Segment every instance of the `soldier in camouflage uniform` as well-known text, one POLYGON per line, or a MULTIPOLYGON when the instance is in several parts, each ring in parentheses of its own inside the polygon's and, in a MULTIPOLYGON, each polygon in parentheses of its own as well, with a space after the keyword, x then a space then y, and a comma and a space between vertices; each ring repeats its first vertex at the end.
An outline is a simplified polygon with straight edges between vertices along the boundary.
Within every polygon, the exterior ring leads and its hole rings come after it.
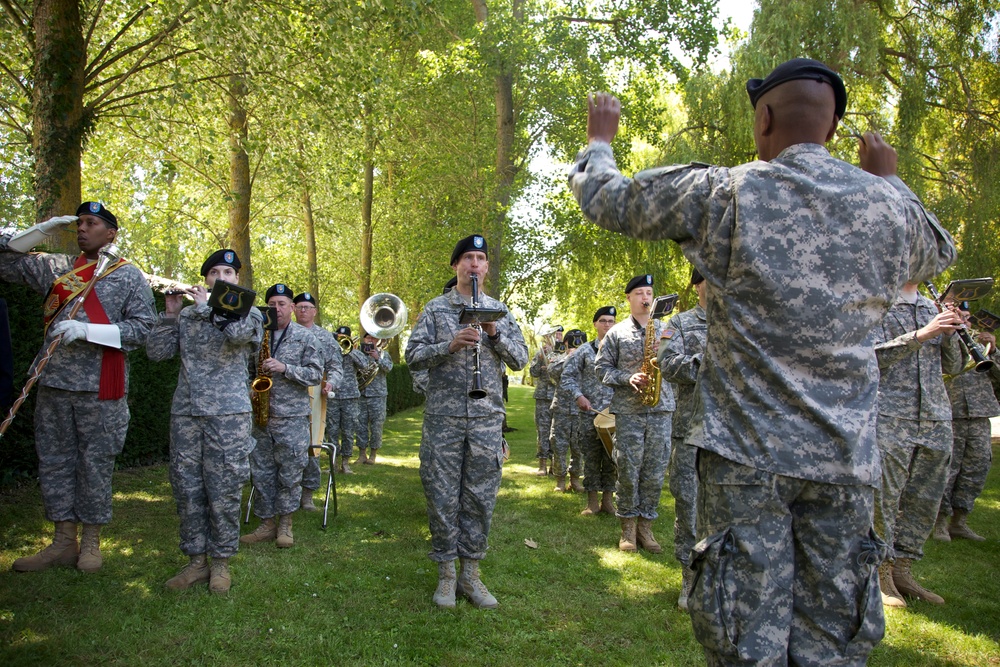
POLYGON ((387 374, 393 369, 393 363, 387 351, 377 349, 378 339, 366 333, 363 338, 362 352, 368 356, 368 363, 378 369, 373 378, 365 387, 360 387, 359 413, 357 444, 360 450, 358 462, 372 465, 376 462, 377 451, 381 448, 384 423, 387 417, 387 374), (370 451, 366 457, 366 449, 370 451))
POLYGON ((269 392, 268 421, 264 428, 254 423, 253 434, 256 444, 249 459, 255 491, 254 512, 262 521, 256 530, 240 538, 241 543, 250 544, 275 540, 279 548, 293 547, 292 515, 301 505, 303 471, 307 463, 310 440, 310 408, 308 387, 320 384, 323 372, 323 358, 314 335, 306 328, 291 321, 293 292, 287 285, 280 283, 270 287, 265 294, 267 305, 277 310, 277 329, 269 335, 270 357, 261 363, 263 371, 271 376, 273 384, 269 392))
POLYGON ((675 385, 676 408, 672 427, 672 446, 668 469, 669 487, 675 505, 674 554, 682 566, 682 587, 677 606, 686 611, 688 598, 695 572, 689 567, 691 552, 696 542, 697 480, 696 459, 697 448, 684 442, 694 417, 696 383, 704 351, 707 333, 706 304, 706 285, 703 277, 695 270, 690 281, 698 294, 698 302, 694 308, 674 316, 668 321, 658 352, 658 360, 663 380, 675 385))
POLYGON ((990 359, 995 363, 988 373, 966 371, 945 383, 952 409, 953 446, 950 469, 942 498, 934 533, 934 538, 946 541, 955 538, 982 541, 986 539, 974 532, 967 524, 967 519, 986 484, 992 458, 990 417, 1000 416, 1000 407, 993 390, 991 379, 1000 381, 1000 355, 997 351, 993 332, 981 331, 978 336, 979 343, 991 349, 990 359))
POLYGON ((505 410, 501 394, 503 365, 519 371, 528 361, 527 348, 518 325, 502 303, 480 292, 478 303, 481 307, 501 310, 505 314, 495 322, 483 322, 480 329, 459 323, 462 307, 472 304, 472 277, 485 277, 488 271, 487 246, 484 237, 475 234, 459 241, 452 254, 451 265, 457 276, 457 287, 447 294, 431 299, 418 319, 405 350, 406 363, 415 370, 429 370, 420 454, 420 474, 426 498, 432 546, 430 559, 439 564, 439 582, 432 600, 441 607, 455 607, 456 589, 477 607, 492 608, 498 605, 479 577, 478 562, 486 556, 488 534, 500 483, 503 458, 502 422, 505 410), (474 349, 479 345, 479 375, 486 397, 477 399, 468 397, 474 382, 474 349), (455 559, 461 559, 461 577, 456 580, 455 559))
POLYGON ((645 240, 672 238, 707 281, 708 332, 698 388, 702 419, 694 422, 687 441, 698 445, 698 542, 691 565, 697 570, 689 604, 694 630, 710 664, 862 664, 885 631, 876 573, 886 548, 872 531, 874 491, 880 480, 874 428, 878 373, 871 337, 906 281, 928 279, 953 263, 956 251, 951 237, 895 174, 896 154, 877 134, 866 133, 858 149, 863 170, 831 157, 823 145, 832 138, 846 107, 847 93, 839 76, 817 60, 797 59, 779 65, 765 80, 753 79, 746 86, 755 110, 754 138, 760 160, 731 168, 695 164, 654 169, 630 179, 617 172, 609 143, 616 135, 621 105, 608 94, 589 100, 588 148, 577 157, 569 182, 585 215, 602 227, 645 240))
MULTIPOLYGON (((411 374, 413 390, 423 396, 426 392, 426 388, 429 371, 425 369, 421 370, 409 369, 411 374)), ((456 277, 452 276, 445 284, 443 288, 442 294, 448 294, 454 287, 457 283, 456 277)))
MULTIPOLYGON (((334 390, 334 398, 328 402, 327 421, 327 439, 337 445, 341 461, 337 471, 347 474, 353 474, 350 463, 357 431, 360 411, 360 393, 358 381, 358 372, 367 365, 367 356, 356 347, 345 354, 342 353, 343 372, 340 383, 334 390)), ((337 345, 351 341, 352 336, 350 327, 342 326, 336 330, 337 345)))
POLYGON ((165 298, 166 309, 147 339, 147 356, 154 361, 164 361, 180 354, 181 366, 171 408, 170 450, 170 479, 180 519, 181 551, 190 558, 188 565, 166 583, 167 589, 182 590, 207 581, 212 593, 227 594, 232 583, 227 561, 238 552, 241 491, 250 474, 251 410, 247 369, 249 361, 262 336, 262 315, 253 307, 242 319, 214 311, 208 304, 209 292, 218 280, 236 284, 241 263, 234 250, 224 249, 211 254, 200 269, 208 288, 199 286, 186 290, 195 303, 182 309, 184 294, 168 294, 165 298))
MULTIPOLYGON (((555 392, 555 384, 549 374, 549 359, 554 356, 554 349, 548 340, 544 340, 542 347, 535 355, 529 368, 529 372, 535 383, 535 387, 533 396, 535 401, 535 422, 537 434, 536 456, 539 463, 538 476, 544 476, 550 474, 547 470, 547 466, 552 457, 550 436, 552 424, 551 405, 555 392)), ((562 341, 563 326, 558 326, 552 335, 558 344, 562 341)))
MULTIPOLYGON (((303 292, 293 299, 296 322, 306 328, 316 338, 317 346, 323 361, 324 372, 322 384, 310 389, 315 395, 316 399, 322 400, 322 394, 328 394, 339 384, 343 371, 341 350, 334 337, 329 331, 315 324, 318 307, 315 297, 310 292, 303 292)), ((312 495, 321 485, 321 474, 319 460, 310 447, 307 465, 303 473, 300 508, 306 511, 317 511, 312 495)), ((313 424, 310 419, 311 430, 321 425, 313 424)))
POLYGON ((83 572, 94 572, 101 568, 100 530, 112 517, 112 476, 116 456, 123 450, 128 424, 128 352, 143 345, 156 317, 151 291, 140 271, 124 260, 109 266, 73 320, 68 320, 72 302, 90 280, 101 248, 115 240, 118 230, 117 218, 99 202, 84 202, 75 215, 50 219, 18 234, 0 236, 0 279, 25 285, 45 295, 46 348, 60 333, 63 339, 41 374, 35 408, 35 445, 39 460, 38 471, 46 517, 56 525, 53 543, 34 555, 14 560, 14 571, 37 571, 56 565, 75 566, 83 572), (76 220, 80 257, 58 254, 25 254, 34 246, 76 220), (81 540, 78 547, 77 524, 83 523, 81 540))
POLYGON ((597 352, 608 331, 615 325, 616 310, 615 306, 606 306, 597 310, 593 318, 598 338, 583 345, 566 362, 559 383, 575 404, 575 413, 573 417, 576 422, 574 430, 582 454, 584 478, 583 487, 588 493, 587 505, 581 513, 584 517, 602 513, 615 514, 612 500, 617 474, 614 464, 599 437, 594 424, 594 412, 606 409, 611 402, 612 390, 597 379, 595 365, 597 352))
MULTIPOLYGON (((661 553, 662 549, 652 532, 652 523, 658 516, 657 510, 670 454, 672 413, 676 405, 670 384, 661 384, 659 400, 651 407, 643 404, 643 392, 647 391, 653 378, 641 370, 647 355, 646 330, 654 295, 652 274, 644 274, 631 279, 625 289, 631 316, 611 328, 600 347, 595 360, 596 377, 614 390, 609 409, 615 416, 616 442, 614 452, 618 473, 616 488, 616 514, 621 520, 620 551, 635 552, 639 546, 652 553, 661 553)), ((659 320, 653 320, 652 332, 658 342, 666 326, 659 320)))
POLYGON ((562 375, 567 362, 586 340, 584 333, 577 329, 572 329, 563 336, 567 351, 548 364, 549 377, 557 382, 555 392, 550 408, 551 417, 550 448, 553 454, 553 469, 557 482, 555 492, 583 491, 580 475, 582 471, 582 458, 580 450, 576 415, 579 411, 569 390, 562 387, 562 375), (570 487, 566 485, 567 473, 570 478, 570 487))

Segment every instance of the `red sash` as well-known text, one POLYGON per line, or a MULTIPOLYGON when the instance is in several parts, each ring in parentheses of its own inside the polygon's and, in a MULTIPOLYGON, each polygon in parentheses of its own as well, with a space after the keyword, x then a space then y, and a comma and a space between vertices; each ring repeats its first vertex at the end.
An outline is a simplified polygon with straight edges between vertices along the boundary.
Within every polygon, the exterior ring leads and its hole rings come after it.
MULTIPOLYGON (((74 261, 74 270, 56 279, 44 304, 44 327, 46 332, 52 322, 65 306, 81 293, 92 278, 96 267, 96 261, 89 260, 82 254, 74 261)), ((104 347, 103 351, 98 400, 119 400, 125 395, 125 353, 119 349, 104 347)), ((91 290, 82 306, 92 324, 111 324, 95 290, 91 290)), ((121 259, 103 273, 103 277, 127 264, 126 260, 121 259)))

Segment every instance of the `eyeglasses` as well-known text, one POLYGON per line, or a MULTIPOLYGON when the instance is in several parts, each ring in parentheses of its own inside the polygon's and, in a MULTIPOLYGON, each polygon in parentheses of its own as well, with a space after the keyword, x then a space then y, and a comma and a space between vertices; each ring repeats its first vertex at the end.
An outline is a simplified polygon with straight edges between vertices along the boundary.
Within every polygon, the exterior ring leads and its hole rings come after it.
POLYGON ((601 318, 597 320, 597 323, 602 324, 612 324, 612 325, 616 323, 616 320, 612 318, 601 318))
POLYGON ((298 304, 293 307, 297 310, 305 310, 316 309, 316 307, 312 305, 308 304, 298 304))

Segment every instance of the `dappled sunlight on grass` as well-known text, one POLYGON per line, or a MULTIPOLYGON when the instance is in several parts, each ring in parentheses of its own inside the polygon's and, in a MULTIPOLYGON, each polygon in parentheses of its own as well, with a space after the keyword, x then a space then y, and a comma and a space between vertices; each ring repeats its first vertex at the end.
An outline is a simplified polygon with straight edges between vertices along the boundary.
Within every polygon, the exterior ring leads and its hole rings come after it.
POLYGON ((26 628, 17 633, 10 643, 12 647, 23 647, 26 645, 40 644, 49 640, 49 636, 39 632, 32 628, 26 628))
POLYGON ((665 562, 655 561, 651 558, 665 559, 666 555, 650 557, 642 553, 627 553, 619 551, 616 547, 601 548, 595 547, 590 550, 597 556, 601 567, 620 573, 620 578, 607 586, 610 593, 632 599, 639 599, 675 590, 679 585, 681 577, 679 566, 671 560, 670 566, 665 562))
POLYGON ((966 660, 974 656, 979 659, 972 664, 983 665, 1000 665, 1000 640, 981 634, 971 634, 948 623, 940 622, 928 618, 912 607, 902 609, 891 609, 886 614, 886 635, 880 648, 884 649, 892 647, 909 648, 913 646, 915 636, 920 638, 918 644, 922 652, 940 659, 952 659, 956 657, 953 647, 959 646, 966 660))
POLYGON ((173 502, 172 496, 164 496, 161 492, 141 490, 143 491, 127 491, 129 492, 115 491, 113 494, 113 502, 138 501, 152 503, 173 502))

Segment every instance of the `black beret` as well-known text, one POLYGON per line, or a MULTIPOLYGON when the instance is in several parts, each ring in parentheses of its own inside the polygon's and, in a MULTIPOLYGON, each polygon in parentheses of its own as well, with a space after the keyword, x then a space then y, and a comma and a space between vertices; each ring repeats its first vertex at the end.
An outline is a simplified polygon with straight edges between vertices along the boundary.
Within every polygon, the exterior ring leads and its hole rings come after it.
POLYGON ((615 306, 605 306, 600 308, 596 311, 594 315, 593 320, 595 322, 603 316, 609 315, 616 318, 617 312, 615 306))
POLYGON ((88 215, 93 215, 100 218, 116 229, 120 228, 116 216, 112 213, 100 202, 83 202, 76 211, 75 216, 88 215))
POLYGON ((554 330, 554 332, 562 332, 564 331, 564 327, 561 325, 557 325, 554 330))
POLYGON ((480 235, 474 234, 462 239, 457 243, 451 256, 450 265, 455 265, 461 258, 464 253, 472 251, 478 251, 482 252, 488 256, 487 249, 487 244, 484 238, 480 235))
POLYGON ((841 77, 821 61, 805 58, 795 58, 779 65, 764 79, 749 79, 746 88, 752 104, 755 109, 757 102, 764 93, 784 83, 795 80, 809 79, 827 83, 833 87, 835 98, 835 112, 838 117, 843 119, 847 104, 847 92, 841 77))
POLYGON ((229 265, 237 271, 241 268, 241 262, 234 250, 228 249, 220 249, 211 254, 205 261, 201 268, 201 276, 206 277, 211 268, 220 265, 229 265))
POLYGON ((646 286, 653 287, 653 276, 650 274, 644 274, 642 275, 636 276, 629 281, 624 291, 627 295, 634 289, 641 286, 646 286))
POLYGON ((293 298, 293 303, 297 304, 303 302, 307 302, 311 304, 316 305, 317 303, 315 297, 309 292, 303 292, 293 298))
POLYGON ((444 284, 443 293, 447 293, 457 286, 457 276, 453 276, 444 284))
POLYGON ((341 326, 336 329, 335 334, 338 335, 342 335, 350 337, 352 333, 350 327, 345 326, 341 326))
POLYGON ((568 347, 572 347, 574 348, 579 347, 586 343, 587 337, 585 333, 578 329, 573 329, 565 333, 564 339, 568 347))
POLYGON ((699 284, 705 280, 704 278, 697 269, 692 269, 691 281, 691 285, 695 286, 699 284))
POLYGON ((279 283, 272 286, 266 291, 265 298, 265 302, 269 301, 274 296, 282 296, 291 299, 295 292, 285 284, 279 283))

